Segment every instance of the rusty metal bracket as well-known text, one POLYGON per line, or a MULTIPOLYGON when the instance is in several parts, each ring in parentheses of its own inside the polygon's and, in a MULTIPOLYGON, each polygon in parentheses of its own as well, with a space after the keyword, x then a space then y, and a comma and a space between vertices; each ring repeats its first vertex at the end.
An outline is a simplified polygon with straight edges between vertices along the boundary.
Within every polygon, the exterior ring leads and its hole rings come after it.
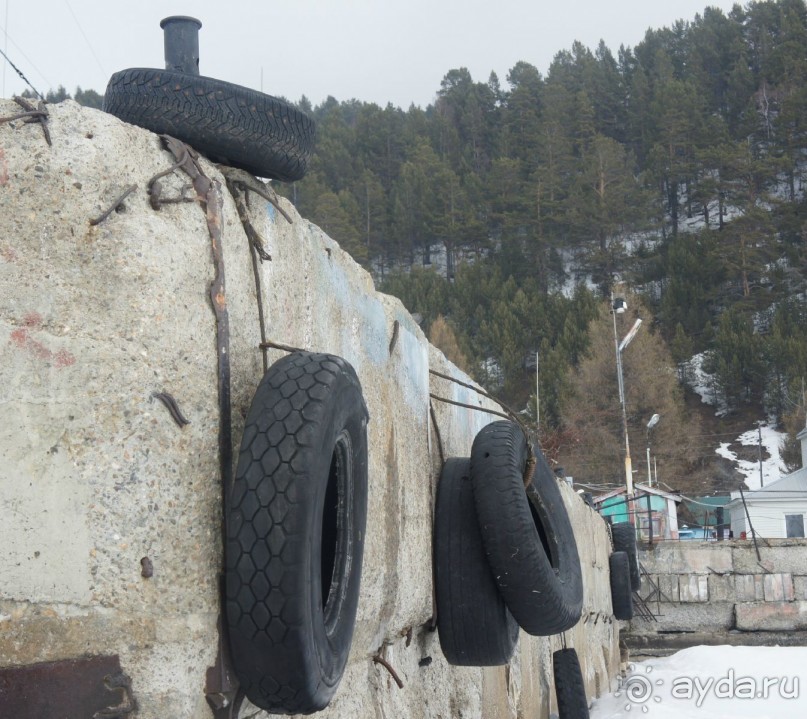
MULTIPOLYGON (((205 213, 210 240, 214 267, 214 278, 208 290, 216 320, 216 346, 218 362, 219 435, 219 449, 222 501, 224 503, 231 488, 233 467, 232 424, 229 348, 229 321, 226 294, 225 271, 222 242, 222 216, 223 202, 220 184, 206 176, 199 162, 199 155, 186 144, 168 135, 160 135, 164 146, 174 157, 175 163, 167 170, 157 174, 148 184, 150 194, 157 180, 177 170, 181 170, 189 176, 198 201, 205 213)), ((218 623, 219 644, 216 664, 207 671, 205 689, 206 699, 216 719, 233 719, 237 717, 241 694, 230 657, 226 623, 220 613, 218 623)), ((223 612, 225 594, 223 576, 219 577, 220 606, 223 612)), ((226 540, 225 515, 222 511, 221 537, 223 547, 226 540)))
POLYGON ((232 485, 232 456, 230 378, 229 345, 229 322, 225 289, 225 272, 222 245, 222 210, 223 204, 220 186, 205 175, 199 163, 199 155, 184 143, 168 135, 161 135, 165 148, 174 156, 176 162, 165 174, 179 168, 189 176, 198 199, 205 213, 210 236, 215 275, 209 289, 209 294, 215 315, 217 328, 218 388, 220 417, 219 430, 219 448, 223 498, 232 485))
MULTIPOLYGON (((207 669, 205 687, 205 697, 213 713, 214 719, 237 719, 244 697, 232 668, 227 631, 221 613, 217 622, 219 641, 219 645, 215 665, 207 669)), ((224 579, 220 576, 220 593, 224 596, 224 579)))

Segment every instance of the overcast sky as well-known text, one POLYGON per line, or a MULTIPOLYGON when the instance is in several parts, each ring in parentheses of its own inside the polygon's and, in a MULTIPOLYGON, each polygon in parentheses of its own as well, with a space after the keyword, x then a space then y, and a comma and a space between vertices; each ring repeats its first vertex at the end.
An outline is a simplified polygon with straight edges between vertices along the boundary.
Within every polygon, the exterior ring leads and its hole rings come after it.
MULTIPOLYGON (((475 81, 486 81, 491 71, 496 71, 504 88, 508 70, 518 61, 530 62, 545 74, 555 54, 577 40, 594 49, 602 38, 615 54, 621 44, 632 47, 641 41, 647 29, 669 26, 677 19, 691 20, 709 4, 728 12, 734 3, 729 0, 520 0, 263 0, 137 0, 126 2, 107 0, 0 0, 0 46, 42 94, 63 84, 72 95, 77 85, 103 93, 110 74, 129 67, 164 68, 163 38, 158 22, 168 15, 190 15, 200 19, 200 73, 297 101, 304 94, 316 105, 330 95, 341 101, 355 99, 407 108, 412 102, 423 107, 432 102, 447 70, 467 66, 475 81)), ((0 56, 0 95, 10 97, 27 87, 0 56)))

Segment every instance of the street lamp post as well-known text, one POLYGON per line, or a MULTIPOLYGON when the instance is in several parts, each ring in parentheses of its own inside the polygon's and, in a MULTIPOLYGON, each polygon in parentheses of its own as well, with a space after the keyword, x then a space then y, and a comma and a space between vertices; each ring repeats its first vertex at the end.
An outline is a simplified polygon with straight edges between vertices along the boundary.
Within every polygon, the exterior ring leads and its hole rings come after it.
POLYGON ((623 431, 625 443, 625 472, 627 495, 628 499, 632 498, 634 492, 627 420, 624 385, 621 354, 635 336, 642 322, 641 318, 637 319, 633 326, 620 343, 618 339, 616 321, 616 315, 624 313, 627 308, 627 304, 623 298, 614 298, 612 302, 612 309, 616 359, 618 380, 619 396, 621 407, 623 431))
POLYGON ((657 413, 652 415, 646 426, 647 428, 647 460, 648 482, 648 486, 653 487, 650 460, 650 432, 658 422, 661 416, 657 413))

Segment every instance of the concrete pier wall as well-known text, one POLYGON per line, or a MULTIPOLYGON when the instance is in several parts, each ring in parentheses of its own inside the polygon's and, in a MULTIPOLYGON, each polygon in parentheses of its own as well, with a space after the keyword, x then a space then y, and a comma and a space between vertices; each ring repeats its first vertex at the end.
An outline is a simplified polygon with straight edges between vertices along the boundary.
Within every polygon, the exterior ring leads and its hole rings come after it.
MULTIPOLYGON (((0 508, 0 670, 84 657, 114 655, 131 681, 140 719, 211 717, 205 697, 206 674, 217 656, 218 578, 222 569, 217 324, 208 292, 215 273, 208 217, 181 171, 161 179, 162 196, 189 199, 153 209, 147 190, 148 180, 175 162, 155 135, 69 101, 49 108, 50 147, 37 123, 0 124, 0 508), (179 427, 156 394, 169 392, 191 424, 179 427), (137 187, 109 217, 91 225, 132 184, 137 187)), ((476 431, 497 417, 436 401, 430 416, 430 393, 483 408, 495 406, 474 391, 430 374, 430 369, 468 380, 436 350, 398 300, 377 292, 370 277, 335 242, 282 201, 291 223, 257 194, 248 193, 248 217, 272 258, 257 265, 267 340, 342 356, 356 368, 369 411, 369 511, 358 618, 349 663, 335 698, 321 716, 337 718, 374 717, 548 717, 553 706, 551 655, 560 640, 522 636, 509 666, 484 669, 449 667, 428 624, 432 614, 432 528, 434 495, 441 464, 436 428, 444 456, 468 456, 476 431), (402 690, 372 657, 380 651, 405 684, 402 690)), ((199 161, 221 197, 220 225, 230 337, 233 445, 237 455, 245 414, 263 370, 257 285, 244 224, 216 166, 199 161)), ((612 622, 608 575, 609 540, 603 522, 565 485, 561 486, 579 546, 585 589, 583 620, 565 638, 579 653, 590 700, 613 685, 619 662, 617 623, 612 622)), ((17 113, 18 106, 0 99, 0 117, 17 113)), ((285 354, 273 348, 266 357, 270 364, 285 354)))

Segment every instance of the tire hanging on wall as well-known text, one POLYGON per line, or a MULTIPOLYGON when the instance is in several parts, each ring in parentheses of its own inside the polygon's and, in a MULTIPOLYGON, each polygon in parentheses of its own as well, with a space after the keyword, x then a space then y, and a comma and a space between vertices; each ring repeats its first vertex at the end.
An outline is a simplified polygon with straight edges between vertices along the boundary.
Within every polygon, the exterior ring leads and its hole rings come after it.
POLYGON ((296 352, 278 361, 266 372, 256 391, 247 417, 233 487, 226 505, 226 531, 225 564, 226 610, 233 664, 243 690, 254 704, 273 713, 309 713, 325 708, 334 694, 348 658, 357 610, 367 508, 367 412, 356 371, 344 360, 333 355, 296 352))
POLYGON ((510 611, 523 629, 533 635, 551 635, 566 631, 576 624, 581 615, 583 592, 581 568, 574 534, 556 479, 540 451, 536 449, 536 469, 526 491, 523 477, 528 455, 527 443, 521 428, 509 421, 498 421, 484 427, 474 439, 471 456, 471 474, 475 506, 486 554, 500 591, 510 611))
POLYGON ((167 134, 186 142, 213 161, 239 168, 258 176, 291 182, 301 179, 305 175, 315 136, 315 124, 311 118, 285 101, 244 87, 208 77, 170 70, 132 68, 115 73, 110 79, 104 96, 103 110, 121 119, 159 134, 167 134))
POLYGON ((614 552, 609 558, 610 583, 612 603, 614 615, 618 620, 630 620, 633 616, 632 593, 630 579, 629 557, 625 551, 614 552))
POLYGON ((641 575, 638 558, 636 535, 636 531, 633 525, 628 522, 621 522, 612 525, 612 537, 614 552, 623 551, 627 553, 629 561, 631 586, 632 590, 638 592, 641 588, 641 575))
POLYGON ((475 511, 470 476, 470 459, 450 458, 444 463, 437 490, 434 533, 434 562, 438 633, 443 653, 450 664, 464 666, 492 666, 508 664, 518 639, 519 627, 505 605, 485 556, 475 511))
POLYGON ((589 708, 585 690, 585 686, 577 654, 574 648, 564 648, 553 653, 553 672, 559 719, 589 719, 589 708))

